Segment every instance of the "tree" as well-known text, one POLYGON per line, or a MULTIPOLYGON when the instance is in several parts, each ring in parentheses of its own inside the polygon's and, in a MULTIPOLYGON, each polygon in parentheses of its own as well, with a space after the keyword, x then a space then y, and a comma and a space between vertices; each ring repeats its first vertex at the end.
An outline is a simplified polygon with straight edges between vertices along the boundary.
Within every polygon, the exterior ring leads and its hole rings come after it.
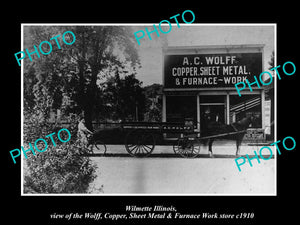
POLYGON ((109 114, 111 115, 111 119, 115 120, 130 121, 136 120, 137 121, 143 120, 143 115, 145 108, 145 98, 144 91, 142 87, 142 82, 135 78, 135 74, 125 75, 122 79, 119 74, 123 72, 118 67, 115 72, 115 75, 108 79, 108 80, 103 88, 103 94, 105 105, 108 105, 110 109, 109 114))
POLYGON ((145 90, 146 102, 145 118, 147 121, 160 122, 162 121, 162 97, 161 99, 162 93, 162 88, 163 88, 161 84, 153 84, 148 86, 147 86, 143 89, 145 90))
MULTIPOLYGON (((34 58, 32 62, 24 61, 24 111, 39 113, 41 119, 48 119, 51 110, 59 109, 61 106, 63 98, 63 94, 70 92, 68 84, 72 75, 74 75, 74 67, 72 62, 70 62, 66 56, 66 47, 60 42, 61 50, 56 47, 53 47, 51 54, 46 56, 42 56, 38 59, 35 55, 31 56, 34 58)), ((62 32, 59 27, 54 27, 48 26, 44 27, 38 26, 33 27, 24 27, 24 46, 31 51, 33 45, 37 45, 43 41, 47 40, 48 41, 54 36, 62 32)), ((49 51, 44 49, 45 53, 49 51)))
POLYGON ((87 125, 88 128, 92 129, 92 113, 94 109, 94 104, 96 99, 97 87, 97 81, 100 71, 113 65, 122 65, 122 60, 113 52, 117 48, 123 52, 124 59, 131 61, 134 67, 139 61, 136 49, 132 39, 130 38, 131 34, 127 27, 107 26, 96 26, 94 27, 78 27, 74 32, 78 33, 83 38, 76 44, 79 46, 77 54, 71 56, 78 62, 79 68, 79 78, 78 101, 79 105, 82 107, 87 125), (90 72, 89 80, 84 77, 85 68, 89 68, 90 72), (86 88, 83 84, 87 81, 86 88))
MULTIPOLYGON (((56 35, 61 35, 66 31, 72 31, 76 36, 75 44, 68 46, 63 44, 61 39, 57 39, 62 49, 58 49, 53 43, 52 53, 39 57, 32 55, 34 61, 24 60, 24 148, 28 150, 28 143, 34 143, 36 139, 49 134, 57 129, 57 125, 49 123, 50 111, 57 109, 62 110, 67 117, 72 112, 79 115, 83 111, 88 126, 92 131, 93 112, 101 96, 98 82, 103 75, 102 71, 105 69, 109 71, 115 65, 121 66, 125 62, 131 62, 132 67, 136 66, 139 62, 134 43, 129 37, 128 27, 106 26, 24 26, 24 49, 28 48, 31 53, 33 49, 33 45, 37 46, 43 41, 48 41, 56 35)), ((73 193, 86 192, 90 183, 95 177, 95 168, 88 157, 83 157, 74 151, 74 138, 76 141, 76 119, 70 122, 73 126, 71 144, 58 147, 63 151, 69 150, 67 156, 63 157, 57 152, 58 146, 27 159, 28 171, 25 180, 25 192, 52 193, 59 193, 64 192, 73 193)), ((46 44, 43 52, 49 52, 46 44)), ((66 39, 70 38, 66 35, 66 39)))
MULTIPOLYGON (((101 73, 104 69, 111 68, 115 65, 121 66, 126 62, 131 62, 131 67, 139 66, 139 59, 133 38, 129 27, 115 26, 94 26, 48 27, 28 27, 28 34, 25 40, 25 48, 34 44, 50 39, 57 34, 61 34, 69 30, 73 32, 76 36, 76 42, 71 46, 65 46, 61 43, 61 49, 56 49, 53 47, 51 54, 42 57, 25 66, 25 76, 30 73, 30 68, 34 69, 35 76, 37 80, 35 84, 30 84, 30 82, 24 79, 27 86, 35 92, 35 106, 37 106, 40 98, 43 101, 48 101, 48 108, 43 110, 48 112, 43 114, 45 117, 49 116, 49 110, 61 107, 62 103, 63 95, 68 95, 70 99, 74 101, 73 109, 77 113, 83 111, 88 128, 92 130, 93 113, 99 96, 99 87, 97 83, 101 78, 101 73)), ((30 97, 25 101, 29 102, 32 101, 32 95, 27 94, 23 97, 30 97)))
MULTIPOLYGON (((96 177, 96 166, 92 162, 89 157, 84 156, 74 149, 74 145, 76 133, 76 123, 72 123, 68 128, 71 133, 71 143, 58 143, 59 141, 54 137, 56 144, 56 148, 48 142, 48 147, 46 151, 40 153, 36 151, 36 155, 34 155, 27 153, 28 159, 26 159, 26 165, 24 171, 24 193, 87 193, 90 189, 90 184, 96 177)), ((41 122, 37 114, 33 113, 34 114, 24 116, 31 119, 24 124, 24 149, 29 149, 28 143, 34 144, 35 140, 39 138, 44 137, 49 134, 60 129, 60 127, 56 127, 54 124, 50 124, 45 121, 41 122)), ((44 149, 45 145, 38 148, 40 149, 44 149)))

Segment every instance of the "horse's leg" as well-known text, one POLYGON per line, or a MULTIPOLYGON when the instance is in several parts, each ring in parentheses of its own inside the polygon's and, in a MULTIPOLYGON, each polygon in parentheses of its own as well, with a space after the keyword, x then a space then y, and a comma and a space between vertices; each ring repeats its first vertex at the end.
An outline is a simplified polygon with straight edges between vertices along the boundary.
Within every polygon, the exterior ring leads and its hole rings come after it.
POLYGON ((212 148, 212 144, 214 140, 215 139, 209 139, 208 144, 209 151, 209 155, 211 158, 215 156, 213 156, 212 148))
POLYGON ((240 146, 242 141, 242 137, 239 135, 237 135, 236 141, 236 145, 237 149, 236 152, 236 156, 240 156, 240 146))

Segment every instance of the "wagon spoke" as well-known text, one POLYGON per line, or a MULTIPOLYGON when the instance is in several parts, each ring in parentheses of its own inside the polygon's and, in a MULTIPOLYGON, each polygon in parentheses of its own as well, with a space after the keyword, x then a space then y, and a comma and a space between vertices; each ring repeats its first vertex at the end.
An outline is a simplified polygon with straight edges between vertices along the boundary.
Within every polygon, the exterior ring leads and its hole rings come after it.
POLYGON ((152 148, 146 145, 143 145, 142 147, 145 152, 148 153, 151 149, 152 148), (147 150, 148 147, 149 150, 147 150))
POLYGON ((142 145, 139 146, 140 151, 139 152, 140 156, 142 156, 146 153, 144 153, 142 145))
POLYGON ((139 154, 142 155, 144 154, 143 148, 141 144, 139 147, 139 150, 140 148, 139 154))
POLYGON ((139 145, 136 145, 136 149, 134 153, 135 154, 137 154, 137 151, 141 152, 140 151, 139 145))
POLYGON ((143 145, 140 145, 140 151, 141 149, 140 153, 141 155, 145 154, 144 151, 143 145))
POLYGON ((133 130, 127 134, 125 145, 126 149, 130 155, 134 156, 138 156, 141 157, 150 155, 153 150, 155 145, 155 141, 154 136, 150 133, 146 133, 142 130, 138 129, 137 130, 133 130))
POLYGON ((176 154, 180 154, 181 156, 186 158, 189 157, 195 157, 199 154, 200 150, 200 145, 196 143, 192 140, 190 140, 186 138, 179 138, 177 143, 178 144, 173 146, 173 149, 176 154))
POLYGON ((151 150, 153 148, 147 145, 142 145, 145 147, 151 150))
POLYGON ((131 152, 133 152, 134 149, 137 149, 138 145, 136 145, 132 148, 128 150, 131 152))
POLYGON ((145 154, 144 153, 143 145, 140 145, 140 153, 139 151, 140 155, 141 155, 145 154))
POLYGON ((142 155, 143 153, 143 149, 141 144, 139 147, 139 155, 142 155))

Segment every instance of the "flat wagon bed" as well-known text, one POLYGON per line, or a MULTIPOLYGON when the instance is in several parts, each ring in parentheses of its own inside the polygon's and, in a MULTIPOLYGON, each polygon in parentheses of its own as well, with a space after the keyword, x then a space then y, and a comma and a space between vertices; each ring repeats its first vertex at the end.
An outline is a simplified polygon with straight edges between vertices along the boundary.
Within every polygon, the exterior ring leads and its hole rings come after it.
POLYGON ((125 139, 125 147, 128 153, 133 156, 138 157, 145 157, 150 155, 153 151, 155 147, 156 141, 155 134, 170 133, 177 133, 181 134, 177 141, 173 146, 174 153, 180 155, 183 157, 196 157, 200 152, 200 147, 199 142, 210 139, 220 137, 245 133, 247 130, 238 131, 212 135, 206 136, 201 137, 201 133, 195 129, 193 125, 188 126, 184 123, 157 122, 133 122, 129 123, 125 123, 121 124, 122 129, 129 131, 125 139))

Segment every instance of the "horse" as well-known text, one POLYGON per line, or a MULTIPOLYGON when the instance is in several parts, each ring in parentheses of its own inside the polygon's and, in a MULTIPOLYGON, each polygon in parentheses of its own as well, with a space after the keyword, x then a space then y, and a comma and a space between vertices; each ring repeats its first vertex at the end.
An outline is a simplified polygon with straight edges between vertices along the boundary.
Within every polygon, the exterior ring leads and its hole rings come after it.
POLYGON ((206 146, 208 143, 209 153, 210 157, 213 157, 212 146, 214 140, 219 139, 224 139, 235 140, 237 149, 236 152, 236 156, 239 156, 240 150, 240 146, 245 134, 248 127, 254 122, 255 118, 254 116, 247 116, 236 122, 229 125, 217 122, 208 122, 206 128, 205 127, 203 134, 202 132, 203 137, 208 136, 213 136, 215 135, 218 137, 213 137, 207 139, 204 143, 206 146), (220 134, 232 133, 233 132, 237 132, 239 133, 223 136, 219 136, 219 138, 217 135, 220 134), (245 132, 239 132, 240 131, 245 131, 245 132))

